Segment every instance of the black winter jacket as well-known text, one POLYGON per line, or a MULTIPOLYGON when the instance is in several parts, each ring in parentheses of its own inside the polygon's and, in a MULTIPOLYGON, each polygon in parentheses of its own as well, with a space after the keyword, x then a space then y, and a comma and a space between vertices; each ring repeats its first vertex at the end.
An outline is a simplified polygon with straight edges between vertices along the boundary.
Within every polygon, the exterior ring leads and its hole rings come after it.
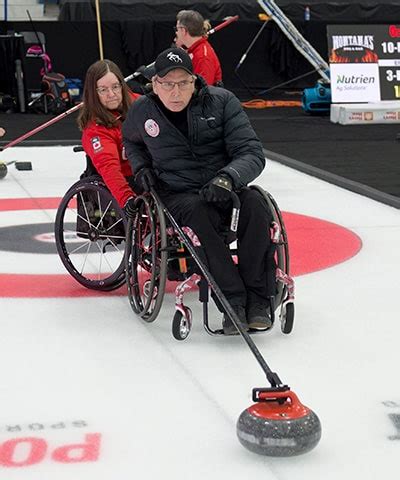
POLYGON ((136 100, 131 106, 123 126, 123 138, 126 154, 135 173, 144 167, 153 168, 164 189, 174 192, 197 192, 214 177, 220 173, 226 173, 231 177, 235 189, 240 189, 256 178, 263 170, 265 163, 262 146, 238 100, 232 93, 224 89, 206 85, 202 78, 198 77, 196 84, 197 88, 187 109, 189 138, 185 137, 166 117, 156 102, 154 93, 150 93, 136 100))

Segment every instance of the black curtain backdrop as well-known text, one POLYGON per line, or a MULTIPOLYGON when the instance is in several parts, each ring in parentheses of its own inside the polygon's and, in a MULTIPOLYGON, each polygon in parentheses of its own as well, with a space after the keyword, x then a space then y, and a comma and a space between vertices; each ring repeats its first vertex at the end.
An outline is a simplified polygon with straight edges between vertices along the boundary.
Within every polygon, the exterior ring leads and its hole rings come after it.
POLYGON ((5 35, 0 35, 0 70, 1 74, 0 79, 0 92, 6 91, 16 95, 17 91, 17 87, 15 77, 15 59, 24 60, 24 45, 23 38, 19 36, 14 37, 5 35))
MULTIPOLYGON (((225 85, 243 99, 248 99, 258 94, 287 82, 284 89, 302 89, 315 86, 319 76, 308 62, 296 49, 273 21, 269 21, 242 64, 237 68, 243 55, 264 24, 257 16, 262 10, 255 0, 233 0, 222 2, 199 1, 195 3, 183 0, 174 3, 158 0, 146 4, 127 0, 114 3, 101 0, 102 30, 104 56, 118 64, 126 77, 139 67, 153 62, 158 53, 171 45, 174 35, 175 13, 182 8, 197 8, 206 16, 211 17, 213 27, 223 21, 225 14, 240 13, 240 19, 211 36, 210 40, 221 61, 225 85), (132 14, 138 6, 144 9, 139 17, 132 19, 132 14), (119 20, 107 20, 109 8, 115 13, 119 20), (145 17, 151 9, 152 15, 145 17), (161 12, 166 8, 166 16, 161 12)), ((400 19, 400 0, 386 0, 377 4, 374 0, 354 1, 335 0, 332 4, 312 0, 302 4, 279 0, 277 4, 286 11, 289 18, 326 61, 327 59, 327 24, 391 23, 400 19), (304 6, 310 5, 311 21, 304 21, 304 6)), ((34 27, 45 34, 47 51, 51 58, 54 71, 64 74, 68 78, 84 79, 87 68, 99 58, 97 26, 95 20, 95 13, 94 0, 83 2, 66 2, 62 5, 63 11, 75 9, 77 18, 55 22, 35 22, 34 27)), ((33 30, 33 25, 28 22, 0 22, 0 34, 33 30)), ((5 68, 0 70, 0 81, 4 84, 5 68)))
MULTIPOLYGON (((210 41, 214 47, 221 61, 226 87, 235 90, 243 89, 243 84, 255 90, 266 89, 313 70, 313 68, 283 34, 274 22, 268 23, 236 73, 235 68, 264 23, 258 20, 249 21, 239 20, 211 36, 210 41)), ((102 22, 102 32, 104 56, 118 64, 126 76, 135 71, 138 67, 152 63, 159 52, 170 46, 174 36, 173 28, 174 22, 166 20, 124 20, 102 22)), ((99 58, 97 27, 96 22, 79 21, 69 22, 36 22, 36 29, 43 32, 46 38, 46 49, 52 61, 53 69, 69 78, 79 78, 83 80, 88 66, 99 58)), ((326 24, 319 22, 299 22, 297 26, 323 57, 327 58, 326 24)), ((16 32, 32 30, 32 25, 27 22, 3 22, 0 26, 3 30, 16 32)), ((314 84, 319 75, 315 74, 288 85, 292 87, 303 88, 314 84)), ((215 21, 212 26, 218 25, 219 21, 215 21)), ((0 78, 5 74, 1 69, 0 78)))
MULTIPOLYGON (((254 20, 263 10, 256 0, 221 0, 217 1, 203 0, 153 0, 149 1, 137 0, 101 0, 102 17, 104 20, 137 19, 173 19, 178 11, 182 9, 193 9, 199 11, 206 19, 217 20, 232 15, 238 14, 242 20, 254 20)), ((367 23, 398 22, 400 18, 400 0, 336 0, 324 2, 320 0, 305 0, 297 2, 292 0, 275 0, 275 4, 293 21, 303 21, 305 7, 309 5, 311 12, 311 18, 318 21, 345 22, 363 19, 367 23)), ((96 19, 95 13, 94 0, 61 0, 61 9, 60 20, 76 21, 96 19)))

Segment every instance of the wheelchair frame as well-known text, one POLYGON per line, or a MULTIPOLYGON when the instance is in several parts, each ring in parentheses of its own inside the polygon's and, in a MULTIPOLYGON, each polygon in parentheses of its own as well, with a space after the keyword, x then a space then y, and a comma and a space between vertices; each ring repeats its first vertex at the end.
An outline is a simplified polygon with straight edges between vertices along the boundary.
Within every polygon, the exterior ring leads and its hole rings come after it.
MULTIPOLYGON (((171 280, 180 280, 175 289, 175 312, 172 323, 173 337, 181 341, 189 335, 192 325, 192 311, 183 302, 184 293, 198 286, 199 299, 203 305, 203 326, 209 335, 222 335, 222 329, 213 330, 209 324, 208 307, 210 287, 219 300, 222 295, 222 304, 228 314, 232 317, 232 309, 201 260, 201 246, 195 234, 188 228, 179 226, 154 192, 136 197, 137 214, 133 220, 127 220, 125 215, 99 175, 85 175, 68 189, 58 208, 55 223, 55 237, 57 250, 64 266, 74 279, 86 288, 103 291, 110 291, 121 287, 126 281, 131 309, 146 322, 153 322, 160 312, 168 278, 169 264, 175 262, 179 264, 179 277, 171 280), (78 222, 87 226, 83 232, 78 230, 78 222), (195 270, 187 270, 187 262, 194 264, 195 270), (121 228, 120 234, 115 235, 115 228, 118 224, 121 228), (107 259, 110 255, 118 258, 111 261, 107 259), (70 224, 76 223, 76 230, 70 224)), ((292 331, 294 320, 294 282, 289 273, 289 252, 287 235, 281 212, 272 195, 258 186, 250 186, 262 195, 272 213, 271 240, 275 247, 277 294, 269 299, 271 320, 275 321, 275 312, 280 306, 281 331, 286 334, 292 331)), ((82 151, 81 147, 75 147, 74 151, 82 151)))
MULTIPOLYGON (((183 280, 177 285, 175 292, 176 300, 175 304, 176 310, 172 323, 172 334, 178 340, 184 340, 189 335, 192 324, 192 312, 183 302, 183 293, 199 285, 199 299, 203 304, 203 325, 209 335, 222 335, 223 329, 214 330, 209 326, 208 313, 209 287, 213 291, 228 315, 232 316, 232 309, 213 279, 201 258, 200 243, 194 233, 186 227, 181 228, 170 213, 162 204, 156 193, 153 192, 136 197, 137 215, 128 225, 125 258, 125 267, 129 301, 134 312, 147 322, 153 322, 157 317, 161 308, 167 279, 169 263, 173 261, 180 263, 183 280), (186 260, 191 258, 195 261, 197 272, 187 271, 184 265, 186 260), (167 229, 167 219, 171 226, 167 229), (170 230, 169 236, 166 231, 170 230)), ((280 306, 281 331, 286 334, 292 331, 294 319, 294 282, 289 273, 289 254, 287 236, 281 213, 272 195, 257 186, 251 186, 262 195, 271 211, 273 218, 271 226, 271 239, 276 248, 276 268, 277 294, 270 298, 270 308, 271 318, 274 323, 276 309, 280 306)))

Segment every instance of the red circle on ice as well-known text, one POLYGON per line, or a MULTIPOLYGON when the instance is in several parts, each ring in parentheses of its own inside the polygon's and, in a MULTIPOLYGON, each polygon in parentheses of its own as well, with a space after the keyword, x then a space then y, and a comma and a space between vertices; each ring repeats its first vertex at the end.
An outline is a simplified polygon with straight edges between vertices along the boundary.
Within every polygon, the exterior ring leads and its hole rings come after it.
MULTIPOLYGON (((362 246, 362 241, 356 234, 348 229, 334 223, 308 216, 284 211, 283 215, 290 247, 290 275, 295 276, 307 274, 327 268, 346 261, 357 254, 362 246)), ((87 289, 80 285, 68 274, 48 274, 44 273, 32 274, 0 273, 0 290, 3 297, 23 297, 27 298, 40 297, 76 297, 114 295, 126 295, 126 290, 124 286, 115 291, 105 293, 87 289)), ((57 209, 60 202, 60 198, 49 197, 44 198, 0 199, 0 211, 57 209)))

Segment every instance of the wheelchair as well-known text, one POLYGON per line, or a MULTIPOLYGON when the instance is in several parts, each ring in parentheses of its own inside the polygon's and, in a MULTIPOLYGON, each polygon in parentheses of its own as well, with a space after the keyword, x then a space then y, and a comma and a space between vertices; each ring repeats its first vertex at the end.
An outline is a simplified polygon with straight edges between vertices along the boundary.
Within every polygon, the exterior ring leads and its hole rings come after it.
MULTIPOLYGON (((191 310, 183 301, 184 293, 198 287, 199 299, 203 306, 203 324, 206 332, 212 335, 223 335, 223 329, 213 329, 210 325, 208 317, 208 305, 210 289, 215 294, 218 289, 206 269, 201 269, 201 245, 194 232, 188 227, 180 227, 159 199, 156 193, 153 191, 136 197, 137 212, 135 217, 129 221, 127 228, 125 259, 125 267, 129 301, 133 311, 146 322, 153 322, 157 317, 162 306, 167 281, 178 281, 175 291, 175 313, 172 320, 172 333, 175 339, 184 341, 190 333, 193 319, 191 310)), ((273 221, 270 226, 271 243, 274 249, 274 256, 277 267, 275 272, 276 286, 276 294, 269 298, 271 322, 275 321, 275 311, 280 307, 279 317, 281 324, 281 331, 286 334, 291 333, 294 322, 294 282, 289 273, 289 253, 287 236, 282 215, 272 195, 257 186, 251 186, 263 197, 272 214, 273 221)), ((226 247, 231 249, 231 254, 235 256, 234 242, 226 247)))
MULTIPOLYGON (((87 157, 87 167, 80 179, 70 187, 62 199, 56 214, 55 225, 55 237, 56 247, 60 258, 65 267, 75 280, 86 288, 103 291, 110 291, 118 288, 125 283, 125 265, 124 260, 127 220, 122 210, 104 183, 101 177, 94 173, 95 169, 87 157)), ((83 151, 82 147, 74 147, 74 152, 83 151)))

